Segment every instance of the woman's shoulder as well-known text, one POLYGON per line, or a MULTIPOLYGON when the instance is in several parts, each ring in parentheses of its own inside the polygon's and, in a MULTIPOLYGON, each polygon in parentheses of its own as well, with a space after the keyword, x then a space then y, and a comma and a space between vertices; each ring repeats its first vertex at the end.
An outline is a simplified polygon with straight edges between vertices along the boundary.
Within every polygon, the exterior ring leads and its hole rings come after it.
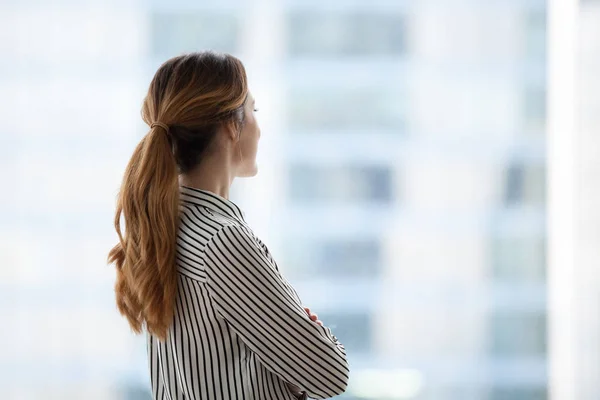
POLYGON ((215 245, 222 244, 240 244, 238 243, 255 244, 262 243, 259 238, 255 235, 253 231, 247 224, 236 221, 222 221, 218 229, 214 232, 209 241, 212 245, 213 242, 215 245))

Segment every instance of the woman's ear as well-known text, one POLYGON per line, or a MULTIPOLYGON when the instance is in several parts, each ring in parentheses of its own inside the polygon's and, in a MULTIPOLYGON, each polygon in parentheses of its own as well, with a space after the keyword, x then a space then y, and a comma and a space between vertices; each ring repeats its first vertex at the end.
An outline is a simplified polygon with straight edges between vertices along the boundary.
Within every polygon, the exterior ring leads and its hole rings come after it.
POLYGON ((223 127, 227 136, 227 138, 235 142, 239 141, 240 137, 241 131, 237 125, 234 121, 228 121, 224 123, 223 127))

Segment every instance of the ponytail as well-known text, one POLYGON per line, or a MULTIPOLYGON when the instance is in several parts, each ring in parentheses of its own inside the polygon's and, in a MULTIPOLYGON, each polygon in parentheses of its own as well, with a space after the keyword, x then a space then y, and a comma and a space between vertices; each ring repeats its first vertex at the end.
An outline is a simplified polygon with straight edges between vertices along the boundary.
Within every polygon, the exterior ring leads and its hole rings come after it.
POLYGON ((118 197, 114 224, 120 242, 110 250, 107 261, 116 265, 117 275, 115 289, 117 306, 121 314, 127 318, 133 331, 139 334, 145 326, 148 331, 162 340, 166 339, 168 329, 172 321, 177 287, 177 275, 175 261, 179 206, 179 188, 177 167, 168 134, 163 127, 155 124, 137 146, 127 166, 118 197), (121 231, 121 215, 125 224, 125 232, 121 231))
POLYGON ((108 262, 115 264, 117 271, 115 289, 117 306, 121 314, 126 317, 133 331, 140 334, 144 329, 163 341, 173 321, 178 278, 176 263, 177 232, 179 223, 179 174, 187 174, 197 166, 216 136, 220 125, 234 120, 243 121, 239 113, 247 98, 248 90, 245 69, 240 60, 230 55, 207 51, 173 57, 162 64, 153 78, 142 106, 141 117, 151 129, 137 146, 127 166, 117 201, 114 223, 119 241, 108 253, 108 262), (125 226, 121 230, 121 220, 125 226))

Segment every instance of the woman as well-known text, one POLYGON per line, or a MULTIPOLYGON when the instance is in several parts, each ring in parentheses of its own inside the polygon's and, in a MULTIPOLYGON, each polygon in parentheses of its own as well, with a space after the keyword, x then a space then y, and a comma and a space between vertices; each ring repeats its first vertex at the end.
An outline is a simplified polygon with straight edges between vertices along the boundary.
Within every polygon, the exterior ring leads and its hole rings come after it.
POLYGON ((153 399, 294 399, 298 397, 329 398, 345 392, 349 371, 344 348, 326 327, 303 306, 296 292, 281 274, 268 249, 249 227, 240 208, 227 198, 234 178, 254 176, 257 172, 256 155, 260 131, 254 115, 255 102, 248 88, 245 70, 241 62, 231 55, 203 52, 175 57, 164 63, 155 74, 143 104, 142 117, 151 128, 135 150, 126 170, 118 198, 115 224, 120 241, 109 253, 109 263, 116 263, 117 275, 115 289, 118 308, 137 334, 146 329, 153 399), (125 224, 125 232, 121 232, 121 216, 125 224))

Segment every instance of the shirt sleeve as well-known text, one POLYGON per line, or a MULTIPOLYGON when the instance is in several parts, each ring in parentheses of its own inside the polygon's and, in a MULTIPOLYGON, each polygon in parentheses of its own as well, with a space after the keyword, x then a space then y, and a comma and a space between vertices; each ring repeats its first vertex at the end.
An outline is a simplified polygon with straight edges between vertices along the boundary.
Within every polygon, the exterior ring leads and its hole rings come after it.
POLYGON ((312 398, 321 399, 332 397, 345 392, 348 383, 349 371, 345 350, 328 328, 318 325, 310 319, 293 288, 278 271, 272 259, 262 244, 251 232, 242 227, 226 226, 211 238, 205 247, 205 262, 208 290, 217 312, 240 337, 266 367, 284 380, 301 388, 312 398))

